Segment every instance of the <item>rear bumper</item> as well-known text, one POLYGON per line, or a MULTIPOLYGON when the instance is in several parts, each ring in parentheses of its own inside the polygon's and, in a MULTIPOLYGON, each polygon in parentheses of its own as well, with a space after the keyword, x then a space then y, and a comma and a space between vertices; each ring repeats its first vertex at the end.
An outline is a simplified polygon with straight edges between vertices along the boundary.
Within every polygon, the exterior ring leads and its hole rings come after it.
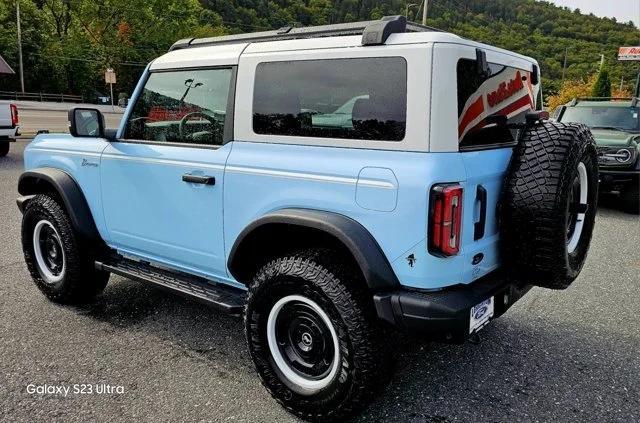
POLYGON ((8 126, 10 127, 0 127, 0 139, 9 140, 7 141, 13 142, 15 141, 15 137, 20 136, 20 128, 19 126, 13 127, 8 126))
POLYGON ((442 290, 432 292, 405 290, 378 294, 373 297, 378 316, 383 320, 402 330, 426 337, 432 340, 450 343, 463 343, 469 336, 470 312, 472 307, 493 296, 494 300, 494 319, 503 314, 526 293, 530 290, 531 285, 520 285, 510 282, 496 272, 468 285, 460 285, 442 290))

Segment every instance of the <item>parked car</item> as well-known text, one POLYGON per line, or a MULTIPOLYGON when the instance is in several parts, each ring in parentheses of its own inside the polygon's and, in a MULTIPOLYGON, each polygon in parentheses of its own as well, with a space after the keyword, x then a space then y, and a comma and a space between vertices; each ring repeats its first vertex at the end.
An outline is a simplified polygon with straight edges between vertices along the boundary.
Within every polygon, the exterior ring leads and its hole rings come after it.
POLYGON ((550 123, 541 108, 539 66, 534 59, 407 22, 402 16, 376 21, 179 41, 145 69, 118 132, 104 130, 104 117, 97 110, 78 108, 69 112, 71 135, 40 135, 25 150, 25 171, 19 182, 24 257, 36 285, 51 300, 62 303, 86 302, 102 291, 112 273, 136 279, 198 299, 229 313, 243 315, 249 351, 265 387, 289 411, 309 421, 339 421, 361 409, 383 385, 390 368, 390 330, 408 331, 436 341, 462 343, 505 312, 534 285, 563 290, 577 278, 589 248, 597 203, 598 171, 595 144, 585 125, 550 123), (345 118, 317 121, 319 113, 335 113, 346 103, 345 118))
POLYGON ((580 99, 576 98, 570 103, 559 108, 556 113, 556 119, 561 122, 575 122, 584 124, 590 127, 598 146, 599 160, 601 179, 600 188, 602 192, 619 192, 623 207, 626 211, 636 214, 640 213, 640 112, 639 98, 616 99, 610 98, 591 99, 587 98, 580 99))
POLYGON ((10 149, 10 143, 15 141, 15 137, 19 135, 19 120, 18 109, 16 105, 9 102, 3 101, 0 100, 0 157, 3 157, 7 155, 10 149))

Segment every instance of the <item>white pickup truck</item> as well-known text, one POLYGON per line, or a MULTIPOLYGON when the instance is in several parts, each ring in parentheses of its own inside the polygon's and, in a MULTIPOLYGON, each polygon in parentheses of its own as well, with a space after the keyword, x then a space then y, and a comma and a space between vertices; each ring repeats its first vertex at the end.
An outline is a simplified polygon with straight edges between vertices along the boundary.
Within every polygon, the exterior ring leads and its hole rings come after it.
POLYGON ((15 137, 19 134, 19 123, 18 110, 16 105, 8 102, 0 101, 0 157, 3 157, 7 155, 9 151, 10 142, 15 141, 15 137))

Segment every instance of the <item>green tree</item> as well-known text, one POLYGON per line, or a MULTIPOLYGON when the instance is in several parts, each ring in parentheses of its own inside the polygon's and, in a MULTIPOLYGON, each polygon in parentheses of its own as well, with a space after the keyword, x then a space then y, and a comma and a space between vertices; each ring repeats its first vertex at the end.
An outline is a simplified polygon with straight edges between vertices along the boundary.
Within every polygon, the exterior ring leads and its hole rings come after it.
POLYGON ((607 68, 603 65, 600 70, 594 85, 590 94, 594 97, 611 97, 611 82, 607 68))

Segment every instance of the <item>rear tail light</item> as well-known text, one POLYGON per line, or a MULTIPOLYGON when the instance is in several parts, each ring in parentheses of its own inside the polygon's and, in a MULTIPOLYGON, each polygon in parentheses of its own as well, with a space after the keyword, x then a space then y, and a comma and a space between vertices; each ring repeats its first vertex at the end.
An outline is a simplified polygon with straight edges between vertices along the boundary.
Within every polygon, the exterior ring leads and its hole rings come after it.
POLYGON ((11 123, 13 127, 17 126, 19 122, 18 110, 16 105, 14 104, 10 104, 11 119, 11 123))
POLYGON ((429 241, 429 251, 433 254, 443 256, 451 256, 459 253, 460 243, 463 194, 463 188, 459 185, 455 184, 436 185, 431 189, 430 198, 429 241))

